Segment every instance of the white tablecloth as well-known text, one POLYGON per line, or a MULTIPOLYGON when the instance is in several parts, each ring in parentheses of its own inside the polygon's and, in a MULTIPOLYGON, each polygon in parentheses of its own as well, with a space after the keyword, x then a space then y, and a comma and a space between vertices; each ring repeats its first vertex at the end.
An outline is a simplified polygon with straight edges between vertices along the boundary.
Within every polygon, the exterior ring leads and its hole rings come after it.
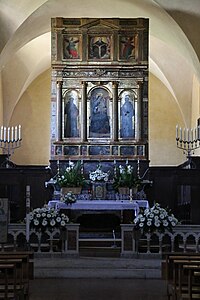
POLYGON ((144 208, 148 208, 149 204, 147 200, 134 200, 131 202, 128 200, 77 200, 77 202, 72 204, 68 205, 60 201, 54 200, 51 201, 49 201, 48 205, 49 207, 53 207, 57 209, 61 209, 80 210, 92 210, 97 211, 102 210, 106 211, 107 210, 122 210, 120 211, 127 210, 134 210, 136 216, 139 212, 140 207, 144 208))

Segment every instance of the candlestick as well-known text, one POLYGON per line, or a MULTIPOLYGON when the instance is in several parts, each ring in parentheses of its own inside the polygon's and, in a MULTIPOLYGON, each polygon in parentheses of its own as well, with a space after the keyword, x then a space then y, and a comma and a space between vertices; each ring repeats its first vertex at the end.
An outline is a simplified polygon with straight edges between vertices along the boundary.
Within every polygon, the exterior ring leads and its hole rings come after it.
POLYGON ((131 203, 133 199, 131 198, 133 197, 132 188, 130 188, 130 201, 131 203))
POLYGON ((8 157, 1 165, 2 166, 6 165, 4 166, 7 168, 16 166, 9 160, 10 155, 14 153, 14 149, 19 148, 21 145, 21 139, 22 141, 21 132, 21 125, 17 126, 19 127, 15 126, 15 133, 14 131, 14 127, 9 127, 1 126, 0 131, 0 147, 1 149, 2 147, 4 155, 6 153, 8 157))
POLYGON ((200 126, 197 127, 193 129, 194 128, 188 129, 190 128, 184 128, 183 131, 183 138, 182 135, 182 130, 180 127, 180 137, 178 133, 179 131, 179 130, 177 126, 176 124, 176 138, 177 146, 178 148, 183 150, 183 153, 187 154, 188 159, 194 151, 195 150, 200 147, 200 140, 199 136, 200 132, 200 126))

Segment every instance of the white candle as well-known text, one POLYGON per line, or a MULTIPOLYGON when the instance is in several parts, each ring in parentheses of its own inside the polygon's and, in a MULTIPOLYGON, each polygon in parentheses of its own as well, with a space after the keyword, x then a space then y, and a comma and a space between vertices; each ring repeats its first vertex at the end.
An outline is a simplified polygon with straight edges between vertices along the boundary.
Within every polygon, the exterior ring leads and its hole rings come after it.
POLYGON ((184 141, 186 141, 186 129, 184 127, 184 141))
POLYGON ((21 125, 19 125, 19 140, 21 140, 21 125))
POLYGON ((7 140, 9 143, 10 141, 10 127, 8 127, 7 140))
POLYGON ((178 125, 176 125, 176 139, 178 139, 178 125))
POLYGON ((17 130, 17 126, 15 126, 15 141, 17 141, 18 137, 17 130))
POLYGON ((194 132, 194 138, 196 142, 197 140, 197 129, 195 127, 194 132))
POLYGON ((190 133, 188 128, 187 130, 188 142, 190 141, 190 133))
POLYGON ((1 131, 0 138, 1 142, 3 139, 3 126, 1 126, 1 131))
POLYGON ((193 129, 191 129, 191 140, 193 143, 193 129))
POLYGON ((15 141, 14 140, 14 127, 12 125, 11 130, 11 142, 15 141))
POLYGON ((4 143, 6 140, 6 127, 4 127, 4 143))
POLYGON ((182 143, 182 128, 180 126, 180 140, 182 143))

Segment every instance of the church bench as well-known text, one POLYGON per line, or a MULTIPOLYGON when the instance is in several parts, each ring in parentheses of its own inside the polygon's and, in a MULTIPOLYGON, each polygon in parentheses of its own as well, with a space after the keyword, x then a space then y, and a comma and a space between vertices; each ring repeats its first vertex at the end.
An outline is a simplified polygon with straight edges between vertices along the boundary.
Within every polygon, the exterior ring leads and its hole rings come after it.
MULTIPOLYGON (((183 272, 183 266, 190 265, 199 265, 200 263, 200 254, 192 252, 190 253, 166 253, 165 256, 165 260, 162 264, 162 271, 163 277, 167 282, 167 295, 169 300, 172 296, 172 298, 175 299, 181 295, 184 291, 184 296, 188 289, 187 284, 188 280, 188 276, 185 272, 185 269, 183 272)), ((194 284, 193 287, 194 291, 196 288, 196 284, 194 284)))
POLYGON ((3 264, 9 263, 13 263, 16 264, 16 271, 17 281, 18 287, 21 283, 23 286, 24 294, 26 299, 30 298, 29 297, 29 280, 34 278, 33 277, 33 253, 32 251, 22 252, 0 252, 0 262, 3 264))
POLYGON ((4 261, 4 263, 0 262, 0 299, 23 299, 24 291, 22 282, 18 283, 17 276, 16 267, 17 269, 17 264, 20 261, 16 262, 8 261, 9 262, 4 261))

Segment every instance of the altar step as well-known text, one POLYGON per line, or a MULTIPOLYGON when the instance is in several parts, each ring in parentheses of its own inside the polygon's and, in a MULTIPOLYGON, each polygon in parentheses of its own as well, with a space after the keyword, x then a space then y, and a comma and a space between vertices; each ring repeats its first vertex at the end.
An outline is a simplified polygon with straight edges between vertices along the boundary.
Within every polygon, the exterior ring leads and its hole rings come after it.
POLYGON ((161 260, 157 258, 152 259, 146 258, 145 259, 141 258, 118 258, 110 257, 106 258, 102 257, 64 257, 52 256, 48 258, 35 256, 34 261, 34 277, 37 278, 144 278, 142 279, 150 278, 161 278, 161 260))
POLYGON ((100 232, 102 233, 96 232, 88 232, 90 233, 84 232, 86 233, 80 233, 79 242, 79 250, 80 256, 91 257, 120 257, 121 247, 121 240, 120 233, 106 232, 100 232))

